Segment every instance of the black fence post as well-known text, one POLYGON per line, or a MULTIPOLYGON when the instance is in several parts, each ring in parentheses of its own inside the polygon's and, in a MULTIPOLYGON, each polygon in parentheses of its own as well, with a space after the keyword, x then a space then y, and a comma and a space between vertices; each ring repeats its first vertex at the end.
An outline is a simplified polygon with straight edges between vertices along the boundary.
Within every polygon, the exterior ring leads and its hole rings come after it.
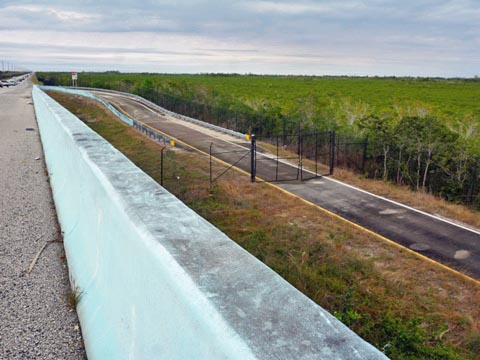
POLYGON ((301 131, 300 129, 299 140, 299 167, 300 177, 300 181, 303 181, 303 136, 301 131))
POLYGON ((211 190, 213 180, 212 179, 212 149, 213 143, 211 143, 210 146, 209 155, 210 153, 209 162, 209 166, 210 182, 210 188, 211 190))
POLYGON ((318 175, 318 132, 316 132, 315 135, 315 177, 319 176, 318 175))
POLYGON ((297 137, 297 173, 296 180, 299 180, 300 172, 300 150, 301 136, 301 132, 300 123, 298 124, 297 137))
POLYGON ((334 166, 336 162, 336 165, 339 166, 340 156, 340 136, 335 136, 334 141, 335 139, 334 146, 334 151, 336 151, 336 155, 334 155, 334 166))
POLYGON ((276 139, 276 169, 275 180, 278 181, 278 176, 279 158, 279 137, 277 134, 276 139))
POLYGON ((255 162, 256 154, 256 141, 255 136, 253 133, 251 136, 251 182, 253 183, 255 182, 256 170, 256 160, 255 162))
POLYGON ((367 156, 368 137, 367 135, 364 142, 363 153, 362 165, 361 169, 362 173, 365 173, 365 167, 367 156))
POLYGON ((332 175, 333 175, 334 170, 335 154, 335 131, 331 131, 330 134, 330 169, 329 174, 332 175))
POLYGON ((472 177, 471 187, 469 199, 467 200, 469 203, 473 203, 475 196, 476 185, 477 171, 478 165, 478 161, 477 161, 474 166, 472 177))
POLYGON ((238 117, 237 110, 235 110, 234 126, 234 130, 233 128, 234 131, 238 131, 238 117))

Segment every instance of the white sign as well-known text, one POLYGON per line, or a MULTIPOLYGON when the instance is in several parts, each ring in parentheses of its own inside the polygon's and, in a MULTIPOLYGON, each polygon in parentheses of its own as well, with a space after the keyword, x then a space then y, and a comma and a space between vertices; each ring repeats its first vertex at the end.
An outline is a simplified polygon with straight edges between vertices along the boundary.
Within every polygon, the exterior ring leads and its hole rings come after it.
POLYGON ((78 76, 76 72, 72 72, 71 74, 72 76, 72 80, 77 80, 78 76))

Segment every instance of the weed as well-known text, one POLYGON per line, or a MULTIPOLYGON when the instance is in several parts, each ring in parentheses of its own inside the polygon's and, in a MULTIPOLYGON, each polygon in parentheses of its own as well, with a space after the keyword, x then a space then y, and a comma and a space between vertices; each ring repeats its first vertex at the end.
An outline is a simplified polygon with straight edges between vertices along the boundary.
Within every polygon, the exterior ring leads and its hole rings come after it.
POLYGON ((67 301, 70 306, 72 309, 76 309, 82 298, 84 294, 84 292, 80 290, 81 289, 77 286, 76 286, 74 281, 73 280, 71 290, 68 295, 67 301))

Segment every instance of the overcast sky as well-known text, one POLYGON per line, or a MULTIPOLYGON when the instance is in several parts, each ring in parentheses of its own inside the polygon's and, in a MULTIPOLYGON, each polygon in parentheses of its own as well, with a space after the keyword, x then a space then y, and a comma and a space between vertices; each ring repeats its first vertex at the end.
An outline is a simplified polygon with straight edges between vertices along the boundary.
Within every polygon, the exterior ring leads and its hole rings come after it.
POLYGON ((63 70, 68 71, 107 70, 184 73, 211 72, 263 73, 276 74, 438 76, 450 77, 455 76, 472 77, 480 74, 480 0, 328 0, 306 1, 175 0, 139 1, 64 0, 8 1, 0 0, 0 59, 12 61, 32 70, 63 70))

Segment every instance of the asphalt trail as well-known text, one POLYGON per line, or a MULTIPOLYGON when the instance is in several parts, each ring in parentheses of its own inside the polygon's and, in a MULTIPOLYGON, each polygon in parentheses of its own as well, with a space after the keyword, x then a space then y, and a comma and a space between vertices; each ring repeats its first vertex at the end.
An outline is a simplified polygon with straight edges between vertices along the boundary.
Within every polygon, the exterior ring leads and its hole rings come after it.
MULTIPOLYGON (((327 177, 300 182, 296 181, 277 183, 279 187, 401 245, 476 279, 480 279, 480 234, 475 231, 415 210, 403 205, 370 194, 327 177)), ((231 164, 237 161, 244 153, 223 153, 243 150, 248 151, 249 143, 228 135, 216 134, 210 130, 202 130, 159 112, 146 103, 142 104, 132 98, 125 96, 96 92, 106 100, 120 107, 133 118, 176 138, 208 154, 211 143, 216 157, 231 164)), ((275 179, 276 161, 267 156, 257 155, 257 176, 266 179, 275 179)), ((287 164, 280 163, 278 170, 280 179, 295 179, 298 169, 287 164)), ((248 155, 236 165, 245 171, 250 172, 250 160, 248 155)), ((303 175, 305 179, 310 176, 306 170, 303 175)))

